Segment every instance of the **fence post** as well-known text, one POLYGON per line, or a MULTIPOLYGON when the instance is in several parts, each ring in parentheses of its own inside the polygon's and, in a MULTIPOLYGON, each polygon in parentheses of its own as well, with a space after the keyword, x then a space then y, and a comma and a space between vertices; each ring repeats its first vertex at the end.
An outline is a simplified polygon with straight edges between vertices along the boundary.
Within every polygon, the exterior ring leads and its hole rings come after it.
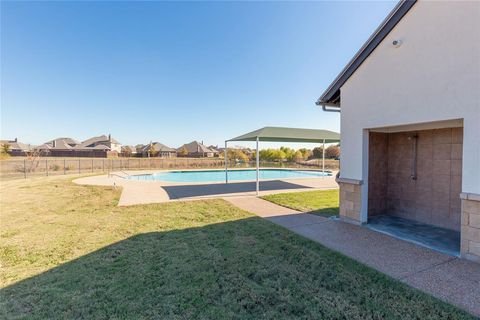
POLYGON ((26 163, 26 159, 24 159, 24 177, 26 180, 27 176, 26 163))
POLYGON ((102 172, 105 172, 105 159, 103 159, 102 162, 102 172))
POLYGON ((65 158, 63 162, 64 166, 64 175, 66 175, 66 160, 65 158))
POLYGON ((46 167, 46 175, 48 178, 48 159, 45 159, 46 167))
POLYGON ((94 160, 92 157, 91 170, 93 174, 94 171, 94 160))
POLYGON ((79 161, 78 166, 78 172, 80 175, 81 171, 81 161, 79 158, 78 163, 79 161))

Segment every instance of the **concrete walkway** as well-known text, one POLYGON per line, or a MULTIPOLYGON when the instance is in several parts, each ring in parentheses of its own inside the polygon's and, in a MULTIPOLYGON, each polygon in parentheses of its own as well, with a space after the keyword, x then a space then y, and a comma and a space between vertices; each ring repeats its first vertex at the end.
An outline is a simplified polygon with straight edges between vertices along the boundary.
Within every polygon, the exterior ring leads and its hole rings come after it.
POLYGON ((447 255, 367 229, 367 228, 285 208, 256 197, 230 197, 225 199, 236 206, 282 226, 294 232, 350 257, 390 276, 443 300, 458 306, 480 317, 480 265, 475 263, 463 260, 447 255))

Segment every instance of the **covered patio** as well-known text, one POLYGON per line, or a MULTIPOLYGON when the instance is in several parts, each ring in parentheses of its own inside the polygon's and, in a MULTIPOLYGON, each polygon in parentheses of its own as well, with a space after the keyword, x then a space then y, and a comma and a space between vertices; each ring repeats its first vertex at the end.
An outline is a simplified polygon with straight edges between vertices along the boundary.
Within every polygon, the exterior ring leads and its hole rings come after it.
POLYGON ((329 130, 311 129, 298 128, 278 127, 264 127, 262 128, 225 141, 225 183, 228 183, 228 142, 239 141, 243 141, 256 142, 256 195, 259 196, 260 186, 260 167, 259 144, 260 141, 269 142, 282 142, 305 143, 314 143, 323 145, 322 168, 322 172, 325 173, 325 144, 340 142, 340 134, 329 130))

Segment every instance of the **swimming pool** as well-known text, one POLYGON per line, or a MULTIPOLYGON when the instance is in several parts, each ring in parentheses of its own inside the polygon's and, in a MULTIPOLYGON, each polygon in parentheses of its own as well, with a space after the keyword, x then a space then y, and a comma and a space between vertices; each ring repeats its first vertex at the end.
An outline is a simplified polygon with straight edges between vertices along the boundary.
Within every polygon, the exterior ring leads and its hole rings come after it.
MULTIPOLYGON (((139 180, 177 182, 225 182, 225 170, 203 170, 201 171, 174 171, 160 172, 152 174, 132 175, 128 179, 139 180)), ((293 178, 312 178, 326 176, 331 176, 330 172, 323 173, 320 171, 295 170, 281 169, 260 169, 260 179, 263 180, 288 179, 293 178)), ((241 181, 256 180, 256 170, 252 169, 245 170, 228 170, 228 181, 241 181)))

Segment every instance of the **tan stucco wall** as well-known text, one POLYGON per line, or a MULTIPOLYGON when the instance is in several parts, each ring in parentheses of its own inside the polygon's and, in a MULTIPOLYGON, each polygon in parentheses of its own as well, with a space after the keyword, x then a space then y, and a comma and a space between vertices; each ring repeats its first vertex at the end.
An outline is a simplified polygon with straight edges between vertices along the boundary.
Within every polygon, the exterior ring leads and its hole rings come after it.
POLYGON ((341 89, 341 138, 342 142, 341 177, 366 181, 368 177, 368 149, 365 143, 368 139, 368 129, 455 119, 463 119, 464 135, 462 191, 480 194, 480 82, 480 1, 418 1, 392 31, 363 63, 341 89), (397 48, 392 45, 392 40, 401 39, 403 44, 397 48))

